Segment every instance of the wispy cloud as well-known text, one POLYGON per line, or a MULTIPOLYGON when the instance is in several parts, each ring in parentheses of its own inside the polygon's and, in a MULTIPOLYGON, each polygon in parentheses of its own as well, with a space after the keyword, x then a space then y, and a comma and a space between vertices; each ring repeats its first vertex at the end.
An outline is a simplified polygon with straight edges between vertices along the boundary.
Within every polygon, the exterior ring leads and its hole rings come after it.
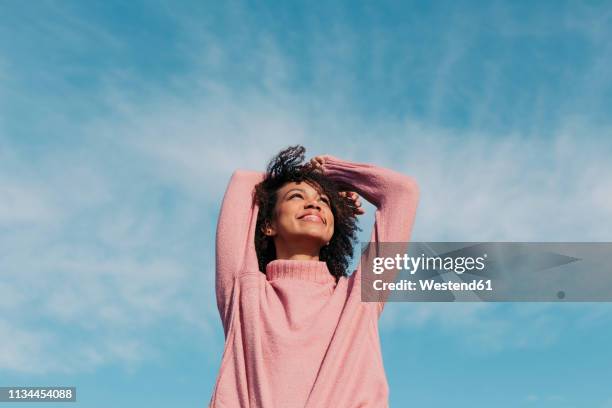
MULTIPOLYGON (((473 41, 482 40, 470 17, 456 13, 451 27, 426 52, 408 31, 395 34, 370 23, 373 41, 360 35, 359 27, 335 22, 329 28, 313 13, 306 18, 309 36, 297 53, 271 28, 251 19, 237 4, 227 13, 235 28, 230 36, 199 23, 201 15, 187 15, 170 7, 168 16, 177 28, 175 50, 185 58, 188 68, 164 80, 147 82, 138 65, 112 65, 95 73, 96 85, 85 89, 61 82, 72 60, 58 60, 47 75, 59 77, 55 94, 25 87, 20 81, 14 51, 4 48, 0 60, 0 76, 16 80, 0 97, 4 106, 17 94, 34 106, 38 98, 65 106, 34 123, 20 122, 18 129, 29 129, 39 141, 43 127, 61 138, 38 150, 19 138, 14 119, 1 118, 0 228, 9 233, 0 235, 0 312, 0 337, 16 339, 0 355, 0 369, 51 372, 90 370, 104 364, 132 364, 157 356, 156 344, 141 339, 170 322, 200 335, 220 330, 214 297, 214 234, 216 211, 232 171, 238 168, 263 169, 268 159, 286 145, 303 143, 311 154, 328 153, 351 160, 387 166, 414 176, 422 188, 413 240, 577 240, 609 240, 609 228, 603 221, 612 216, 612 184, 604 176, 612 173, 608 156, 612 129, 606 121, 595 121, 570 99, 563 104, 565 116, 532 114, 528 127, 516 112, 558 109, 554 94, 541 87, 533 100, 529 88, 504 95, 506 88, 521 88, 505 80, 508 68, 503 57, 493 55, 485 67, 484 86, 457 88, 456 68, 472 57, 473 41), (469 120, 459 126, 448 112, 467 103, 469 120), (508 103, 524 104, 509 116, 499 110, 508 103), (377 57, 367 64, 361 41, 377 57), (48 326, 38 329, 31 322, 42 318, 48 326), (91 97, 92 108, 85 109, 83 95, 91 97), (73 119, 70 112, 87 113, 73 119)), ((581 317, 566 310, 561 318, 554 306, 469 304, 393 304, 386 308, 381 324, 384 330, 440 330, 478 344, 485 351, 494 352, 509 348, 542 347, 558 341, 569 320, 591 327, 610 323, 605 305, 584 306, 581 317)), ((88 48, 96 38, 104 49, 118 52, 127 45, 107 27, 97 26, 69 13, 56 18, 72 21, 65 29, 51 22, 35 24, 36 34, 52 31, 64 44, 88 48), (89 40, 76 38, 83 31, 89 40)), ((595 29, 576 16, 570 24, 595 45, 593 58, 577 76, 588 75, 592 84, 581 89, 579 101, 602 100, 609 79, 602 72, 610 50, 599 47, 608 30, 601 19, 595 29)), ((503 9, 493 23, 507 38, 554 35, 555 26, 537 29, 506 23, 503 9)), ((592 114, 600 119, 604 108, 592 114)))

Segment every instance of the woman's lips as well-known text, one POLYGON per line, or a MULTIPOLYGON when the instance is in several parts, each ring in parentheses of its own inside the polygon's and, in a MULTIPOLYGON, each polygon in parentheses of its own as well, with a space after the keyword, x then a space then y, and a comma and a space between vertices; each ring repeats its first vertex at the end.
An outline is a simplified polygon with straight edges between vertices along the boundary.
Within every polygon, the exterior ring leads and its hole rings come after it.
POLYGON ((307 215, 302 217, 299 219, 312 222, 323 223, 322 219, 318 216, 314 215, 307 215))

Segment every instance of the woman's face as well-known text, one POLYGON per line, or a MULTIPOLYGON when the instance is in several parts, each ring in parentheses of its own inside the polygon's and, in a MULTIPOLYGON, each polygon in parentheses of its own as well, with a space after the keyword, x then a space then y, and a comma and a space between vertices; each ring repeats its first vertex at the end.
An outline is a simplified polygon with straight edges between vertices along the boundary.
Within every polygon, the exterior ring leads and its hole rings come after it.
POLYGON ((279 239, 287 243, 311 243, 320 248, 328 243, 332 238, 334 230, 334 220, 329 197, 324 192, 320 194, 309 182, 288 182, 277 191, 277 198, 271 230, 275 240, 279 239))

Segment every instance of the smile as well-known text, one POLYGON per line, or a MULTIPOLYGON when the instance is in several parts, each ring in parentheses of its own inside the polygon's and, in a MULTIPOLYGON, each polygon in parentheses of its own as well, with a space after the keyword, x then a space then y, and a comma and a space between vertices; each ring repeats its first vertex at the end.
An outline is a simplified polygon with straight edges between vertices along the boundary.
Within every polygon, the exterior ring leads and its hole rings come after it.
POLYGON ((322 218, 316 215, 306 215, 302 217, 301 216, 300 220, 312 222, 315 222, 324 224, 322 218))

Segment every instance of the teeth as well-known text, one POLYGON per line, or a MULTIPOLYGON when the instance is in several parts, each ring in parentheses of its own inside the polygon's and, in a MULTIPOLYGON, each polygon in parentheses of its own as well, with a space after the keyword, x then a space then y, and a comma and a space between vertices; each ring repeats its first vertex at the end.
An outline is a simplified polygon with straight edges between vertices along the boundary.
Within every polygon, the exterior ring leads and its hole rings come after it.
POLYGON ((322 223, 322 221, 318 216, 312 215, 307 215, 303 217, 302 218, 302 219, 312 221, 318 222, 322 223))

